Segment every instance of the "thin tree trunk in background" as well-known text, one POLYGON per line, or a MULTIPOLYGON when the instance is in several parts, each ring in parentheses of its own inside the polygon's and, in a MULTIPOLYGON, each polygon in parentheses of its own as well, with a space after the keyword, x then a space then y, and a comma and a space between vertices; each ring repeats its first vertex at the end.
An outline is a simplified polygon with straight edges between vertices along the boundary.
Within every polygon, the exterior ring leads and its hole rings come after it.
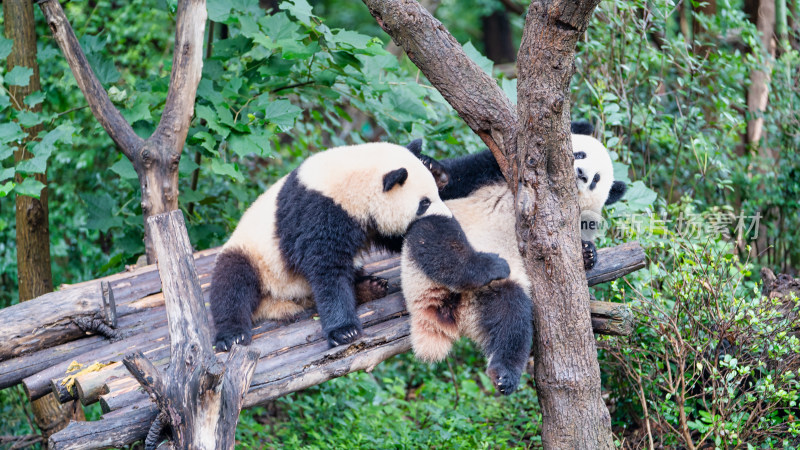
MULTIPOLYGON (((48 194, 46 173, 35 175, 35 179, 45 184, 38 199, 20 195, 16 195, 16 236, 19 296, 21 302, 52 292, 53 288, 49 244, 48 194)), ((40 89, 39 68, 36 59, 37 50, 34 25, 33 6, 31 0, 5 0, 3 4, 5 32, 6 37, 14 41, 12 51, 7 58, 7 70, 20 66, 33 69, 28 86, 9 86, 9 92, 15 109, 30 109, 24 102, 25 97, 40 89)), ((39 427, 45 440, 53 433, 65 427, 70 419, 74 417, 84 418, 82 410, 74 401, 62 406, 52 394, 32 402, 32 408, 37 426, 39 427)), ((38 125, 24 130, 29 133, 14 153, 15 164, 34 156, 24 148, 44 127, 38 125)), ((21 174, 15 174, 15 182, 20 184, 23 180, 21 174)), ((37 112, 41 110, 41 103, 32 108, 37 112)))
POLYGON ((775 0, 775 16, 776 20, 775 29, 778 41, 778 51, 782 53, 789 49, 788 31, 787 0, 775 0))
POLYGON ((508 15, 505 10, 496 10, 491 14, 481 18, 483 31, 483 39, 486 56, 497 64, 508 63, 516 60, 516 54, 512 39, 511 26, 508 15))
POLYGON ((747 128, 747 143, 752 146, 759 146, 759 152, 761 156, 771 158, 775 156, 769 149, 759 145, 759 141, 763 138, 764 129, 764 122, 761 116, 767 108, 771 67, 771 60, 775 55, 775 43, 773 37, 775 30, 775 0, 753 0, 745 2, 745 12, 750 16, 750 20, 755 23, 761 35, 762 49, 762 58, 764 62, 763 70, 754 70, 751 74, 751 82, 747 96, 748 111, 750 115, 747 128))

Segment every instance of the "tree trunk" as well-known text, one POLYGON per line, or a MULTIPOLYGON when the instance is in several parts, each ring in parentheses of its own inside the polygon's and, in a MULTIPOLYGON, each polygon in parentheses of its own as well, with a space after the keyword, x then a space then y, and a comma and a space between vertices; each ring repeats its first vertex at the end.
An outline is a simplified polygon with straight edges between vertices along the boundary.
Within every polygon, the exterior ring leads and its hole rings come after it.
POLYGON ((587 29, 590 16, 599 0, 578 2, 554 0, 547 2, 533 2, 529 8, 518 58, 518 147, 513 159, 517 168, 519 187, 516 198, 517 232, 531 282, 534 305, 534 339, 535 379, 543 416, 542 442, 545 448, 568 449, 613 448, 610 417, 601 397, 600 374, 589 311, 589 297, 581 254, 578 209, 570 134, 569 84, 574 70, 574 51, 577 40, 587 29))
MULTIPOLYGON (((762 49, 762 58, 765 66, 763 70, 754 70, 751 74, 751 82, 747 95, 748 111, 750 115, 747 127, 747 143, 753 146, 758 146, 759 142, 763 137, 764 129, 764 121, 762 115, 766 109, 768 101, 771 61, 775 54, 775 45, 773 37, 775 30, 775 0, 751 0, 745 2, 745 12, 750 16, 750 20, 755 23, 757 28, 761 35, 762 49)), ((759 150, 761 156, 775 158, 773 154, 767 147, 759 150)))
MULTIPOLYGON (((46 173, 35 174, 35 179, 45 184, 38 198, 20 195, 16 195, 16 233, 19 297, 20 303, 53 291, 49 243, 48 194, 46 173)), ((33 11, 33 3, 29 0, 6 0, 3 4, 5 20, 5 36, 15 42, 7 60, 7 70, 20 66, 33 69, 28 86, 9 86, 9 92, 13 106, 18 109, 29 109, 24 102, 25 97, 41 88, 40 84, 33 11)), ((83 411, 72 402, 62 406, 51 394, 31 403, 36 423, 39 427, 45 440, 53 433, 65 427, 71 417, 83 418, 83 411)), ((43 128, 40 124, 34 127, 25 129, 28 135, 14 153, 15 164, 32 157, 25 147, 43 128)), ((15 183, 23 182, 21 174, 15 174, 15 183)), ((41 111, 41 103, 32 108, 37 112, 41 111)))
MULTIPOLYGON (((207 16, 205 0, 182 0, 178 2, 175 40, 172 69, 167 97, 162 117, 155 131, 146 141, 137 136, 109 99, 106 91, 99 82, 85 56, 58 0, 41 0, 40 5, 55 39, 62 50, 71 70, 95 117, 123 153, 133 164, 139 178, 142 195, 141 203, 145 224, 148 217, 178 209, 178 165, 193 114, 196 91, 201 77, 204 29, 207 16)), ((156 261, 151 239, 146 231, 144 240, 148 263, 156 261)))
POLYGON ((536 370, 536 384, 544 419, 542 438, 545 448, 613 448, 609 414, 601 398, 599 369, 589 313, 589 299, 579 242, 579 218, 569 136, 569 82, 574 70, 574 48, 578 38, 585 32, 592 12, 600 0, 545 0, 533 2, 528 11, 519 57, 518 106, 516 112, 496 83, 464 55, 461 47, 443 26, 413 0, 363 0, 378 23, 408 55, 465 121, 483 140, 492 152, 516 196, 518 239, 533 286, 536 370))

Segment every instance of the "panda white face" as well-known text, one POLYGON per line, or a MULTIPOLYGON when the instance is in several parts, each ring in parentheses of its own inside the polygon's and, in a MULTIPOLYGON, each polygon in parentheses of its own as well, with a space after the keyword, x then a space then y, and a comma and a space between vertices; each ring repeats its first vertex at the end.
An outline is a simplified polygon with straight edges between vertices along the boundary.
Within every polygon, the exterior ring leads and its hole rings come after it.
POLYGON ((574 168, 579 195, 579 205, 582 210, 591 210, 599 213, 603 206, 609 199, 614 181, 612 161, 605 146, 599 141, 591 136, 585 135, 572 134, 572 144, 574 159, 574 168))
POLYGON ((363 225, 373 227, 380 233, 387 236, 398 236, 404 234, 412 222, 418 218, 431 215, 453 216, 440 198, 436 184, 429 170, 405 147, 387 143, 372 143, 331 149, 314 155, 306 160, 298 171, 298 177, 305 186, 318 191, 331 198, 352 217, 363 225))

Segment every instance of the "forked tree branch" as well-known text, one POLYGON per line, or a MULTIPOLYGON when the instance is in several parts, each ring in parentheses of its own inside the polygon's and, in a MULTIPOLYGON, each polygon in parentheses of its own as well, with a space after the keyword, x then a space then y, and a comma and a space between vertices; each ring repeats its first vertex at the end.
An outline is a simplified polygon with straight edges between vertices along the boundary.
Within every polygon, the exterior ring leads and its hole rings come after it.
POLYGON ((415 0, 363 0, 378 23, 408 55, 431 83, 457 112, 472 130, 480 136, 492 152, 507 180, 512 181, 511 166, 508 162, 508 155, 515 151, 516 127, 517 119, 514 107, 493 78, 487 74, 465 54, 461 46, 445 27, 415 0))
POLYGON ((205 0, 183 0, 178 3, 176 22, 177 26, 173 56, 173 61, 167 98, 160 122, 151 138, 180 153, 186 138, 193 113, 197 88, 201 78, 203 58, 203 40, 207 15, 205 0))
POLYGON ((39 5, 46 19, 55 40, 61 49, 67 61, 79 87, 83 93, 95 117, 126 157, 133 160, 135 152, 140 148, 144 141, 137 135, 110 100, 105 90, 94 73, 58 0, 43 0, 39 5))

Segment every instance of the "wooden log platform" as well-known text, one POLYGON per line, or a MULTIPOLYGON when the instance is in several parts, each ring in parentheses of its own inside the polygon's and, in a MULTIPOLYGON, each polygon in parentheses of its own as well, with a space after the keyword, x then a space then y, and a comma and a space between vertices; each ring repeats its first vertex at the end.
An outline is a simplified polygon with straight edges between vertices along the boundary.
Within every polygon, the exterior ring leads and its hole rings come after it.
MULTIPOLYGON (((83 448, 87 442, 98 442, 87 448, 101 448, 100 443, 122 445, 143 438, 157 412, 148 397, 121 364, 123 357, 134 350, 142 351, 159 371, 165 370, 169 356, 169 335, 160 278, 155 265, 69 286, 63 286, 61 290, 0 311, 0 336, 7 337, 0 348, 0 389, 21 383, 32 400, 55 390, 62 401, 77 399, 86 405, 99 401, 105 414, 103 421, 92 423, 74 423, 54 437, 55 448, 83 448), (81 328, 75 323, 80 317, 99 321, 108 326, 114 325, 114 339, 81 328), (105 367, 76 375, 65 372, 73 361, 86 367, 98 362, 105 367), (10 316, 25 319, 22 323, 29 336, 15 330, 10 316), (100 440, 90 434, 118 427, 120 431, 100 440), (79 306, 65 307, 77 299, 79 306)), ((365 268, 366 272, 389 279, 389 296, 359 306, 358 313, 364 325, 364 338, 353 344, 329 349, 313 310, 302 313, 289 323, 267 321, 255 327, 252 348, 261 353, 243 407, 250 407, 358 370, 370 370, 383 360, 410 349, 408 317, 400 290, 399 256, 382 253, 371 255, 365 268)), ((645 255, 638 243, 632 242, 615 247, 599 249, 597 266, 586 274, 589 286, 615 279, 645 266, 645 255)), ((592 325, 597 334, 629 335, 633 325, 630 310, 622 304, 592 301, 592 325)), ((206 303, 213 264, 219 248, 194 253, 194 261, 206 303)))

